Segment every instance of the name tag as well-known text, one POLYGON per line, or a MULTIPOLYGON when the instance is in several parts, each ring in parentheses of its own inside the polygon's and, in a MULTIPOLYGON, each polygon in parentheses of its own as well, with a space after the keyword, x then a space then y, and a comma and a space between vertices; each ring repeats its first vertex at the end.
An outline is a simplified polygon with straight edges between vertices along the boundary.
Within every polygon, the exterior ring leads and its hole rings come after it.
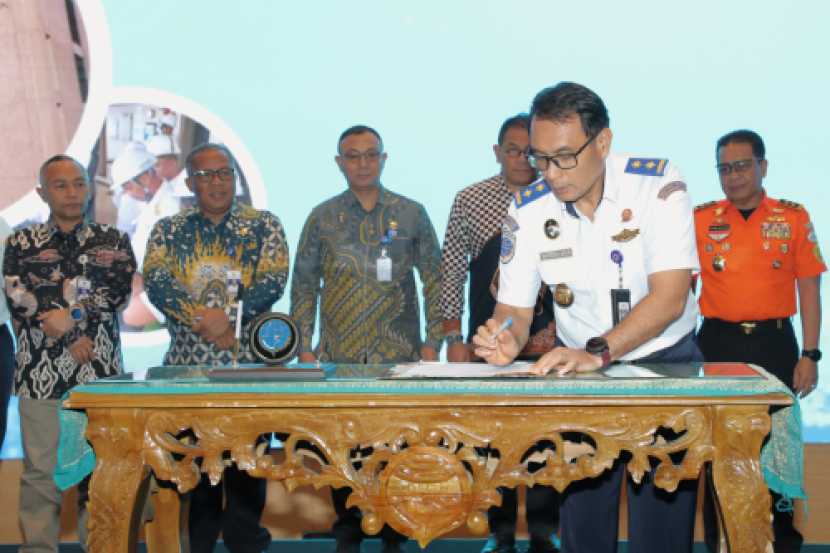
POLYGON ((241 271, 237 270, 229 270, 226 275, 227 281, 227 289, 229 294, 236 294, 242 281, 242 275, 241 271))
POLYGON ((391 258, 384 256, 377 259, 377 278, 378 282, 390 282, 392 279, 392 262, 391 258))
POLYGON ((90 280, 85 278, 80 278, 77 282, 77 301, 81 301, 88 297, 91 293, 92 289, 92 285, 90 280))

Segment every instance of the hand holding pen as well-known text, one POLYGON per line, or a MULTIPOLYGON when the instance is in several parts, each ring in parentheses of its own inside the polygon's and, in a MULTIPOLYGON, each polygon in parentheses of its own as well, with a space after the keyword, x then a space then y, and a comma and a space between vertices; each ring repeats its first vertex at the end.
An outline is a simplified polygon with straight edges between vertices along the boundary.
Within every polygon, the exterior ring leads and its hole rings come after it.
POLYGON ((474 352, 488 363, 497 366, 504 366, 511 363, 519 353, 519 347, 513 334, 507 330, 513 325, 513 318, 511 316, 500 324, 494 319, 489 319, 484 325, 479 327, 477 334, 472 338, 476 348, 474 352))

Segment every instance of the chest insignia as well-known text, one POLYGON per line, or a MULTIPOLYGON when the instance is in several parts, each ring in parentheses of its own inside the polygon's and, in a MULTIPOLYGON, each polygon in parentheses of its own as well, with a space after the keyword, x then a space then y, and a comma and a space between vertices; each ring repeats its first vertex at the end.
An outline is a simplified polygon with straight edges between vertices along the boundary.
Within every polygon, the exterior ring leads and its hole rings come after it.
POLYGON ((619 243, 625 243, 629 242, 641 233, 639 229, 631 230, 625 229, 618 234, 613 236, 612 235, 612 240, 619 243))

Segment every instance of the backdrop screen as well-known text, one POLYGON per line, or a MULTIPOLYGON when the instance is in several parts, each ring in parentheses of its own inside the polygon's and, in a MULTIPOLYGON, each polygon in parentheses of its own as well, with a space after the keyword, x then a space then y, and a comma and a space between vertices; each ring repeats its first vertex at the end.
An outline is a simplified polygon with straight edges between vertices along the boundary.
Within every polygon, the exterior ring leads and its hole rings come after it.
MULTIPOLYGON (((453 198, 460 189, 499 172, 492 148, 503 120, 527 109, 535 93, 560 81, 576 81, 596 91, 607 105, 614 134, 612 151, 669 159, 683 171, 694 204, 723 198, 715 168, 715 140, 729 131, 748 127, 764 137, 769 165, 765 186, 770 196, 803 203, 813 218, 820 243, 828 244, 830 200, 824 168, 826 145, 821 138, 830 121, 825 105, 830 79, 826 58, 830 45, 824 22, 830 20, 830 3, 819 0, 782 5, 779 1, 615 2, 605 0, 559 1, 375 1, 306 3, 260 0, 232 3, 215 0, 159 1, 77 0, 89 56, 89 96, 81 123, 66 151, 85 161, 98 148, 97 174, 107 183, 112 156, 131 140, 145 140, 161 131, 162 117, 172 113, 176 122, 174 136, 183 150, 201 135, 226 143, 238 159, 246 181, 238 193, 251 205, 271 210, 282 220, 293 256, 305 218, 316 204, 342 191, 346 184, 333 159, 340 132, 357 123, 378 129, 388 156, 382 180, 385 187, 423 203, 442 239, 453 198), (101 138, 111 141, 111 153, 101 151, 101 138)), ((151 324, 125 332, 125 360, 130 370, 160 363, 167 346, 166 332, 151 324)), ((802 403, 806 441, 830 442, 830 412, 826 406, 830 383, 820 379, 818 389, 802 403)), ((15 456, 14 428, 2 453, 15 456)), ((287 293, 274 310, 288 312, 287 293)), ((827 348, 826 323, 821 342, 827 348)), ((800 338, 800 318, 793 319, 800 338)))

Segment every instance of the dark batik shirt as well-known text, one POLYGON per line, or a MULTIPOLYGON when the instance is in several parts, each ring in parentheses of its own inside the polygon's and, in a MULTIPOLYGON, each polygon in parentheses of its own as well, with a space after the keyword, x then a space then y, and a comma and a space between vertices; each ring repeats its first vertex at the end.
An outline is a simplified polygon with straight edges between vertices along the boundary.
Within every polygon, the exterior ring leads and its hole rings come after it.
MULTIPOLYGON (((501 174, 462 189, 456 196, 451 210, 442 252, 442 274, 441 307, 444 319, 444 328, 447 333, 461 334, 461 320, 464 309, 464 288, 468 272, 470 276, 469 302, 470 311, 467 341, 471 342, 479 327, 492 317, 497 302, 499 279, 502 225, 513 197, 501 174)), ((528 341, 520 354, 521 359, 536 358, 552 350, 556 340, 556 327, 554 321, 552 292, 543 282, 538 293, 528 341)), ((471 345, 471 357, 477 358, 471 345)))
POLYGON ((291 294, 291 313, 302 329, 302 352, 310 352, 319 298, 321 339, 315 353, 319 360, 340 363, 393 363, 419 360, 421 346, 427 346, 439 351, 443 341, 442 319, 438 304, 440 285, 440 249, 429 217, 421 204, 381 188, 376 205, 368 213, 349 189, 314 208, 303 229, 295 261, 291 294), (416 267, 423 285, 426 326, 425 339, 421 339, 419 303, 414 273, 416 267), (377 262, 384 250, 392 261, 391 281, 378 281, 377 262), (388 246, 380 243, 383 236, 390 237, 388 246), (397 229, 394 237, 390 233, 391 228, 397 229))
POLYGON ((235 204, 217 224, 207 218, 198 206, 157 222, 149 237, 143 276, 146 293, 155 307, 165 314, 171 344, 164 360, 165 365, 226 365, 233 362, 233 350, 220 350, 192 330, 194 311, 205 308, 223 308, 234 325, 236 318, 235 299, 228 291, 227 270, 239 270, 244 288, 242 330, 239 348, 240 362, 253 362, 249 344, 249 334, 253 319, 269 310, 282 296, 288 276, 289 254, 283 228, 278 218, 272 214, 246 206, 235 204))
POLYGON ((123 366, 117 317, 117 312, 125 307, 130 295, 136 264, 128 236, 123 232, 107 225, 84 221, 65 233, 53 219, 13 233, 7 237, 3 267, 7 300, 13 319, 18 325, 18 347, 13 391, 19 397, 37 399, 59 399, 71 388, 82 383, 123 373, 123 366), (85 318, 58 341, 48 337, 42 332, 37 316, 54 309, 61 309, 77 305, 85 311, 85 318), (85 335, 93 342, 95 360, 78 367, 68 349, 85 335), (91 282, 91 294, 78 302, 78 281, 84 277, 91 282))

